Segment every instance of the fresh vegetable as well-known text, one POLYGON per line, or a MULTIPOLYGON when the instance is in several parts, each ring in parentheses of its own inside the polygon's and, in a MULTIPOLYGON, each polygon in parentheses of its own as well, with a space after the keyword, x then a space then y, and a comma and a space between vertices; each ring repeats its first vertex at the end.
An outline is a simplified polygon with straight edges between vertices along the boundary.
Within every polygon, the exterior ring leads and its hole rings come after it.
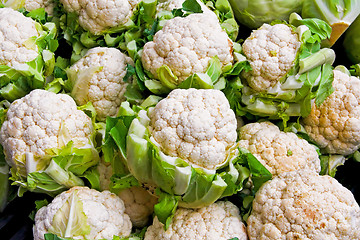
POLYGON ((167 93, 176 88, 182 88, 181 83, 190 81, 194 74, 201 79, 203 85, 199 88, 213 88, 212 79, 206 73, 212 58, 217 57, 219 64, 218 69, 214 70, 215 80, 217 80, 221 73, 221 69, 232 65, 233 57, 232 49, 233 45, 226 32, 222 29, 218 20, 215 16, 203 13, 191 14, 185 17, 177 17, 167 21, 162 29, 155 34, 153 40, 145 44, 141 54, 141 61, 144 69, 150 73, 153 79, 145 80, 145 86, 154 93, 167 93))
POLYGON ((35 215, 34 240, 44 240, 44 234, 51 233, 63 238, 90 239, 111 239, 115 236, 122 237, 130 236, 132 225, 129 217, 125 212, 124 202, 116 195, 107 191, 100 192, 86 187, 74 187, 69 190, 60 194, 54 198, 50 204, 41 208, 35 215))
POLYGON ((54 53, 58 46, 56 38, 57 31, 54 23, 50 23, 41 24, 10 8, 0 8, 0 34, 2 39, 0 49, 0 74, 1 78, 0 87, 0 100, 5 99, 11 101, 24 96, 33 89, 40 88, 44 88, 46 84, 46 77, 50 75, 53 71, 55 62, 54 53))
POLYGON ((88 169, 92 166, 96 165, 99 159, 98 153, 94 146, 93 138, 94 132, 92 121, 83 111, 77 109, 75 102, 70 96, 63 94, 57 94, 43 90, 38 89, 32 91, 28 95, 13 102, 8 109, 6 121, 2 125, 0 133, 0 142, 4 149, 5 159, 11 168, 13 184, 21 186, 20 196, 23 190, 27 190, 46 193, 53 196, 70 187, 84 184, 83 180, 79 177, 85 176, 88 169))
POLYGON ((145 240, 162 239, 166 240, 175 239, 183 240, 190 239, 212 239, 227 240, 235 238, 239 240, 248 240, 245 226, 242 221, 238 208, 230 202, 226 201, 219 201, 221 202, 214 203, 206 207, 194 209, 179 208, 175 213, 173 222, 165 232, 163 224, 159 222, 157 218, 155 217, 153 224, 149 226, 145 234, 145 240))
POLYGON ((157 0, 143 1, 136 0, 124 1, 119 0, 113 1, 99 1, 93 0, 93 2, 73 0, 60 0, 59 9, 57 14, 60 19, 60 26, 63 32, 63 36, 72 47, 72 52, 71 63, 74 63, 86 53, 87 49, 98 46, 119 47, 126 50, 126 44, 135 38, 142 36, 144 30, 153 25, 157 0))
POLYGON ((288 21, 291 13, 296 12, 301 13, 302 4, 304 0, 242 0, 229 0, 235 15, 236 19, 242 24, 252 29, 258 28, 265 23, 270 23, 275 20, 283 20, 288 21))
POLYGON ((23 8, 27 11, 31 11, 43 8, 49 16, 52 16, 54 11, 55 4, 55 0, 1 0, 0 3, 4 4, 4 6, 12 8, 16 10, 23 8))
POLYGON ((306 131, 312 140, 316 142, 324 152, 334 154, 348 155, 353 153, 360 147, 360 140, 358 132, 360 122, 359 115, 360 79, 354 76, 350 76, 349 72, 343 72, 335 68, 334 73, 334 80, 332 84, 335 91, 319 106, 313 105, 310 115, 303 119, 303 123, 306 131))
MULTIPOLYGON (((255 192, 263 182, 271 179, 271 174, 250 153, 237 149, 236 140, 237 136, 236 132, 237 126, 236 119, 223 93, 219 90, 207 89, 175 89, 164 99, 159 102, 146 100, 140 108, 135 107, 132 114, 119 117, 116 124, 106 130, 116 144, 110 143, 103 145, 107 150, 108 146, 115 146, 115 153, 119 151, 124 158, 126 166, 132 175, 133 179, 126 173, 121 177, 117 178, 114 184, 130 187, 145 184, 150 188, 155 188, 154 192, 159 198, 154 213, 167 228, 178 205, 187 208, 198 208, 206 206, 223 197, 230 196, 244 188, 245 181, 251 178, 254 184, 250 184, 255 192), (126 135, 126 142, 123 140, 126 135)), ((105 154, 112 157, 112 154, 105 154)))
POLYGON ((280 131, 277 126, 270 122, 261 122, 259 123, 250 123, 240 128, 239 135, 239 146, 248 150, 269 170, 273 176, 277 175, 282 172, 287 172, 302 169, 307 169, 316 172, 320 172, 320 160, 316 148, 305 140, 300 138, 293 133, 280 131))
POLYGON ((331 65, 335 59, 335 54, 333 50, 326 48, 320 49, 320 45, 321 41, 329 37, 331 32, 330 26, 321 20, 315 19, 301 19, 299 15, 295 14, 291 14, 290 19, 290 25, 283 22, 277 22, 272 25, 265 24, 257 30, 253 31, 251 35, 245 40, 242 46, 244 54, 250 63, 251 70, 245 68, 241 75, 243 80, 240 84, 235 81, 230 82, 224 91, 229 99, 231 105, 238 115, 244 115, 247 113, 260 116, 281 119, 285 122, 292 116, 306 116, 311 112, 311 107, 313 100, 319 106, 333 91, 331 84, 333 78, 331 65))
POLYGON ((253 204, 253 209, 251 214, 247 221, 247 230, 250 239, 262 239, 264 236, 267 239, 327 239, 331 238, 342 239, 360 239, 360 233, 358 229, 360 222, 360 209, 351 192, 340 184, 337 180, 328 176, 321 176, 312 171, 301 170, 283 173, 277 176, 272 180, 264 184, 256 194, 253 204))
POLYGON ((326 40, 324 44, 328 46, 332 46, 338 39, 347 29, 357 17, 360 13, 360 0, 304 0, 304 1, 301 14, 303 18, 317 18, 325 21, 331 26, 332 30, 330 38, 326 40))
POLYGON ((75 100, 78 105, 83 105, 89 102, 95 107, 97 120, 101 121, 105 121, 106 117, 116 117, 121 102, 125 100, 124 94, 128 84, 124 80, 127 64, 133 65, 133 61, 119 50, 114 48, 96 47, 91 49, 79 60, 67 70, 67 74, 71 88, 71 95, 75 100))

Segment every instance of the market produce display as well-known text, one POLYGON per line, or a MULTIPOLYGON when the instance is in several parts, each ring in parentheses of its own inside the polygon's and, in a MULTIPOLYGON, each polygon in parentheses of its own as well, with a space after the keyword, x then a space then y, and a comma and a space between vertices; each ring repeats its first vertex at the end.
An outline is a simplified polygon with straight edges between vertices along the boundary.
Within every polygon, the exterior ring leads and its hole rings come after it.
POLYGON ((0 239, 72 240, 78 239, 136 240, 187 239, 241 240, 250 239, 360 239, 360 180, 357 176, 360 169, 360 83, 359 26, 360 0, 245 1, 241 0, 115 0, 108 1, 49 0, 0 0, 0 239))

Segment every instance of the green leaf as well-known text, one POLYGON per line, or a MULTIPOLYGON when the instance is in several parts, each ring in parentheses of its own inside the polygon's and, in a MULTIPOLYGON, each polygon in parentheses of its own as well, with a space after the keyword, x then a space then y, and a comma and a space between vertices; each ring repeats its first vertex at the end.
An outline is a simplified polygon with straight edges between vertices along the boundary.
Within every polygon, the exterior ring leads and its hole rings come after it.
POLYGON ((111 176, 110 181, 111 181, 110 188, 111 191, 117 194, 123 190, 126 189, 130 188, 134 186, 141 186, 138 181, 133 175, 129 174, 115 174, 111 176))
POLYGON ((245 163, 249 168, 251 174, 251 178, 254 186, 253 191, 255 192, 267 181, 272 179, 272 175, 256 158, 256 157, 246 150, 242 149, 242 154, 246 155, 245 156, 244 160, 247 162, 245 163))
POLYGON ((45 233, 44 235, 44 239, 47 240, 66 240, 68 239, 61 238, 56 235, 52 233, 45 233))
POLYGON ((329 24, 322 20, 315 18, 309 18, 301 19, 301 17, 294 15, 298 15, 296 13, 292 13, 290 16, 289 23, 297 27, 301 25, 304 25, 308 27, 312 33, 319 37, 319 40, 322 40, 329 39, 331 35, 332 29, 329 24))
POLYGON ((328 64, 325 64, 322 68, 321 78, 318 90, 316 93, 316 101, 315 99, 316 106, 320 106, 327 97, 331 95, 334 91, 332 84, 334 78, 333 77, 333 73, 332 66, 328 64))
POLYGON ((76 186, 82 186, 85 184, 84 183, 80 178, 76 176, 71 172, 67 171, 61 167, 53 160, 52 159, 50 163, 48 166, 45 170, 46 175, 47 174, 54 180, 59 184, 65 186, 69 188, 76 186))
POLYGON ((331 155, 321 155, 320 158, 321 168, 320 175, 328 175, 332 177, 336 177, 335 176, 337 169, 338 166, 344 165, 346 159, 344 156, 340 155, 333 155, 329 154, 331 155))
POLYGON ((176 211, 180 197, 172 195, 169 194, 164 192, 157 188, 156 191, 156 195, 159 196, 158 202, 154 207, 154 212, 160 222, 164 224, 165 231, 168 228, 172 221, 172 219, 176 211))
POLYGON ((158 77, 160 81, 166 88, 173 89, 177 88, 178 82, 178 78, 167 65, 162 65, 161 67, 157 69, 157 71, 158 77))
POLYGON ((202 13, 201 7, 199 3, 195 0, 185 0, 182 5, 182 9, 187 12, 196 13, 202 13))
POLYGON ((207 67, 206 73, 210 78, 212 82, 213 83, 217 82, 217 81, 220 76, 222 71, 221 68, 222 65, 218 56, 215 56, 210 59, 208 69, 207 67))
POLYGON ((96 165, 99 161, 99 157, 98 153, 93 146, 89 145, 85 146, 82 148, 76 148, 73 142, 71 140, 64 148, 60 149, 52 149, 48 151, 51 156, 53 156, 52 159, 54 161, 62 168, 67 171, 69 171, 79 176, 84 174, 85 171, 91 167, 96 165))
POLYGON ((33 10, 26 14, 27 17, 30 17, 35 20, 43 24, 45 24, 47 21, 47 14, 44 9, 45 8, 40 8, 33 10))
POLYGON ((84 178, 89 182, 90 186, 90 188, 95 189, 99 191, 101 190, 100 185, 100 178, 99 173, 96 167, 97 166, 93 167, 84 172, 84 174, 80 176, 84 178))
POLYGON ((213 83, 211 77, 209 77, 209 75, 202 73, 195 73, 190 76, 185 80, 178 85, 177 88, 184 89, 194 88, 199 89, 212 89, 214 88, 213 83))
POLYGON ((51 225, 48 231, 62 237, 84 236, 90 233, 91 229, 90 225, 87 222, 87 217, 83 210, 83 203, 77 195, 77 190, 74 190, 63 205, 59 209, 55 214, 51 225))

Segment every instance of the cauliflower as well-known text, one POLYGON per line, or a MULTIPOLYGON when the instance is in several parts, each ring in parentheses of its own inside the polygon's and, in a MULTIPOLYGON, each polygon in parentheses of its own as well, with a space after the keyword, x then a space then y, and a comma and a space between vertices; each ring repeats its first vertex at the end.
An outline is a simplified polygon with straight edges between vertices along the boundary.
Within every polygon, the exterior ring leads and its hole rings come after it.
POLYGON ((149 218, 152 214, 154 210, 154 206, 157 202, 157 198, 149 193, 147 190, 142 187, 136 186, 132 187, 121 191, 118 195, 124 202, 125 206, 125 211, 129 216, 133 225, 137 227, 144 227, 149 222, 149 218))
POLYGON ((285 24, 276 24, 274 25, 264 24, 257 30, 253 31, 249 37, 243 42, 243 51, 250 63, 252 70, 243 74, 247 81, 250 87, 259 92, 263 92, 269 88, 275 86, 277 82, 281 80, 295 64, 294 62, 296 58, 298 50, 301 45, 297 33, 292 30, 292 28, 285 24))
MULTIPOLYGON (((133 226, 138 227, 144 227, 148 223, 149 219, 154 210, 154 206, 157 202, 157 198, 150 194, 148 191, 141 187, 137 186, 133 186, 133 187, 120 191, 118 195, 123 201, 125 205, 125 213, 129 216, 133 226)), ((100 178, 100 182, 101 190, 109 190, 110 178, 113 174, 113 170, 111 165, 101 161, 97 168, 99 172, 100 178)))
POLYGON ((229 38, 226 32, 222 29, 218 20, 210 15, 202 13, 203 14, 191 14, 186 17, 176 17, 167 21, 162 29, 154 35, 153 41, 147 42, 144 46, 141 57, 142 63, 145 69, 153 74, 154 77, 158 79, 158 69, 164 65, 168 66, 177 79, 177 85, 191 75, 195 73, 204 73, 208 67, 209 62, 212 57, 217 56, 220 60, 222 66, 232 63, 233 59, 232 50, 233 43, 229 38))
POLYGON ((169 226, 169 228, 165 231, 162 223, 160 223, 156 216, 153 223, 147 230, 145 234, 145 240, 175 239, 180 240, 196 239, 199 240, 228 240, 236 237, 240 240, 246 240, 247 238, 246 229, 239 214, 239 210, 235 205, 230 202, 221 201, 199 209, 193 209, 179 208, 175 213, 173 221, 169 226))
POLYGON ((3 124, 0 131, 0 142, 3 146, 6 159, 9 165, 16 168, 23 177, 29 172, 43 170, 46 166, 45 162, 36 160, 30 162, 25 159, 32 159, 28 156, 31 155, 36 159, 46 155, 46 150, 53 148, 60 148, 66 145, 70 140, 74 142, 76 146, 84 146, 89 144, 90 138, 93 133, 93 127, 91 119, 82 111, 78 110, 75 102, 69 95, 63 94, 57 94, 43 90, 38 89, 32 91, 24 97, 14 101, 10 106, 7 112, 7 119, 3 124))
MULTIPOLYGON (((157 188, 156 194, 159 198, 158 206, 165 206, 161 210, 161 214, 157 211, 160 221, 164 221, 176 206, 191 208, 200 208, 210 205, 222 197, 229 196, 241 190, 240 181, 240 176, 242 169, 235 167, 242 159, 236 145, 237 133, 237 121, 234 113, 230 108, 229 103, 222 91, 211 89, 178 89, 172 90, 168 96, 153 105, 141 106, 133 110, 133 119, 129 125, 127 118, 120 118, 118 123, 106 132, 113 132, 125 130, 122 126, 128 127, 126 143, 121 136, 114 136, 115 142, 122 142, 117 146, 126 149, 126 165, 130 173, 136 178, 138 182, 150 188, 157 188)), ((117 180, 116 184, 130 184, 123 178, 117 180)))
POLYGON ((24 8, 28 11, 30 11, 41 8, 44 8, 46 12, 47 12, 49 16, 52 16, 54 11, 55 4, 54 0, 25 0, 24 3, 24 8))
POLYGON ((360 144, 360 81, 357 77, 350 76, 338 70, 334 70, 334 79, 333 84, 334 92, 319 106, 313 104, 310 115, 303 119, 303 123, 306 131, 311 138, 322 148, 328 153, 346 155, 351 154, 359 148, 360 144))
POLYGON ((270 122, 261 122, 259 123, 250 123, 240 128, 240 139, 238 143, 240 147, 247 149, 274 175, 284 172, 287 172, 302 169, 308 169, 318 173, 321 169, 318 154, 314 146, 310 144, 305 140, 298 137, 295 133, 287 132, 287 133, 280 131, 278 127, 270 122))
POLYGON ((312 171, 304 170, 299 171, 294 171, 280 174, 272 180, 265 183, 256 194, 253 203, 253 208, 251 214, 247 220, 247 227, 249 239, 310 239, 314 240, 335 239, 360 239, 360 209, 351 192, 340 184, 337 180, 327 175, 321 176, 312 171))
POLYGON ((35 224, 33 228, 33 232, 34 240, 44 240, 44 234, 50 232, 64 238, 89 239, 111 239, 115 236, 125 237, 130 235, 132 226, 129 216, 124 212, 125 208, 122 200, 114 194, 107 191, 99 192, 93 189, 86 187, 75 187, 56 196, 50 204, 40 209, 35 216, 35 224))
POLYGON ((110 28, 115 27, 121 26, 127 23, 140 0, 111 0, 107 1, 97 0, 86 1, 74 0, 60 0, 64 7, 66 11, 70 13, 74 12, 79 15, 79 23, 81 27, 87 30, 96 35, 99 35, 110 28))
POLYGON ((126 73, 127 64, 133 65, 133 61, 119 50, 114 48, 98 47, 91 49, 79 60, 68 69, 68 76, 71 82, 72 81, 74 86, 71 94, 79 106, 91 101, 96 111, 98 120, 105 121, 107 116, 113 117, 117 115, 117 112, 122 101, 125 100, 124 93, 128 84, 123 81, 123 79, 126 73))
POLYGON ((185 90, 181 89, 175 89, 164 99, 157 104, 150 116, 153 136, 156 142, 159 143, 163 152, 168 155, 181 158, 187 161, 193 165, 202 167, 206 169, 214 169, 223 164, 227 157, 227 151, 234 146, 237 136, 236 130, 237 126, 236 118, 234 113, 230 108, 229 104, 224 94, 218 90, 205 89, 200 90, 192 89, 185 90))
POLYGON ((36 27, 36 22, 30 18, 25 16, 21 13, 14 10, 10 8, 0 8, 0 65, 6 65, 12 67, 29 62, 35 59, 39 55, 38 48, 36 44, 29 44, 28 40, 35 37, 39 37, 40 35, 36 27))
POLYGON ((30 11, 35 10, 40 8, 44 8, 44 10, 49 14, 47 15, 52 16, 54 10, 55 4, 54 0, 0 0, 0 4, 1 3, 6 7, 12 8, 13 9, 18 10, 22 8, 26 8, 24 9, 30 12, 30 11))

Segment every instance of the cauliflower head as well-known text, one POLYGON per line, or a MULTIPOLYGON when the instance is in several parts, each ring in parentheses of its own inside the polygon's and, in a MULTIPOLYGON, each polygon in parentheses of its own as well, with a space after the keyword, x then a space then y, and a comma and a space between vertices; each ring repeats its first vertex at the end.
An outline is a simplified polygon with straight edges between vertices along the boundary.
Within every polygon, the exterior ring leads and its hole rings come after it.
POLYGON ((253 31, 249 37, 243 42, 243 51, 250 63, 252 70, 243 74, 249 85, 253 89, 258 92, 262 92, 271 87, 275 86, 277 82, 283 78, 294 65, 294 61, 296 58, 298 50, 301 45, 297 33, 292 30, 292 28, 284 24, 276 24, 272 26, 268 24, 264 24, 258 29, 253 31))
POLYGON ((157 71, 160 67, 164 65, 168 66, 177 78, 177 85, 194 73, 204 73, 208 67, 209 62, 212 57, 217 56, 224 67, 233 61, 232 48, 233 44, 226 32, 221 27, 218 19, 208 14, 200 13, 202 14, 191 14, 186 17, 176 17, 167 21, 162 29, 154 35, 153 41, 147 42, 144 46, 141 58, 144 68, 152 74, 155 78, 159 78, 157 71))
POLYGON ((229 201, 221 201, 202 208, 196 209, 178 208, 175 213, 173 220, 166 232, 162 223, 160 223, 156 216, 152 225, 147 230, 145 234, 145 240, 168 240, 172 239, 185 240, 189 239, 208 240, 226 240, 237 237, 240 240, 246 240, 247 238, 246 229, 243 223, 237 207, 229 201))
POLYGON ((24 8, 28 11, 30 11, 41 8, 44 8, 46 12, 47 12, 49 16, 52 16, 54 11, 55 4, 54 0, 25 0, 24 3, 24 8))
POLYGON ((100 35, 104 31, 110 28, 114 27, 121 26, 127 23, 140 0, 111 0, 107 1, 99 0, 60 0, 64 7, 67 12, 74 12, 78 14, 79 18, 79 25, 90 32, 96 35, 100 35))
MULTIPOLYGON (((127 189, 122 190, 118 195, 123 201, 125 205, 125 213, 129 216, 133 226, 138 227, 143 227, 149 222, 149 218, 152 214, 154 210, 154 206, 157 202, 157 198, 149 193, 145 188, 137 186, 132 187, 127 189)), ((99 172, 100 178, 100 182, 101 190, 109 190, 110 179, 113 174, 113 170, 111 165, 101 161, 97 168, 99 172)))
POLYGON ((238 143, 240 147, 247 149, 274 175, 284 172, 287 172, 302 169, 308 169, 318 173, 321 170, 320 161, 318 154, 314 146, 310 144, 305 140, 298 137, 295 133, 289 132, 282 132, 277 126, 270 122, 262 122, 258 123, 250 123, 240 128, 239 136, 240 139, 238 143))
POLYGON ((164 99, 159 102, 150 114, 152 130, 152 134, 157 143, 159 143, 163 152, 168 155, 181 158, 193 165, 202 167, 206 169, 215 169, 226 160, 228 150, 235 144, 237 136, 237 121, 234 113, 230 108, 229 103, 224 94, 220 90, 206 89, 175 89, 164 99))
POLYGON ((351 154, 359 148, 360 144, 360 81, 358 77, 350 76, 338 70, 334 70, 334 79, 332 84, 335 91, 319 106, 313 105, 310 114, 302 120, 306 131, 311 138, 322 148, 328 153, 346 155, 351 154))
MULTIPOLYGON (((130 235, 132 226, 129 216, 125 212, 125 207, 123 201, 116 195, 108 191, 99 192, 93 189, 89 189, 88 187, 74 187, 69 190, 60 194, 54 198, 50 204, 39 209, 35 216, 35 224, 33 228, 33 232, 34 240, 44 240, 44 234, 49 232, 54 233, 61 237, 67 237, 79 239, 112 239, 114 235, 124 237, 130 235), (77 222, 82 225, 88 224, 91 230, 85 235, 78 235, 71 232, 67 235, 63 232, 59 230, 56 221, 60 216, 65 223, 70 220, 79 221, 79 219, 74 219, 79 216, 72 216, 71 211, 85 216, 86 222, 77 222), (72 209, 67 212, 66 206, 70 204, 72 209)), ((72 226, 64 226, 67 228, 72 226)))
MULTIPOLYGON (((57 94, 43 90, 38 89, 32 91, 24 97, 16 100, 11 104, 7 112, 7 119, 3 124, 0 131, 0 142, 4 149, 6 160, 10 166, 16 167, 22 176, 26 176, 27 166, 25 155, 30 154, 36 157, 44 156, 47 149, 64 147, 71 139, 75 144, 75 146, 82 146, 89 144, 90 138, 93 132, 93 127, 91 119, 82 111, 77 109, 76 103, 69 95, 63 94, 57 94)), ((42 170, 46 167, 43 161, 36 161, 36 171, 42 170)))
POLYGON ((0 8, 0 65, 6 65, 10 67, 13 67, 19 64, 23 64, 29 62, 33 60, 39 55, 38 48, 36 44, 27 44, 28 40, 34 37, 39 37, 39 33, 36 28, 36 22, 30 18, 25 16, 21 13, 10 8, 0 8))
POLYGON ((119 50, 114 48, 101 47, 97 47, 89 50, 83 57, 70 67, 68 71, 68 75, 74 86, 71 94, 79 106, 91 101, 96 111, 98 120, 105 121, 107 116, 113 117, 116 116, 121 103, 125 99, 124 94, 128 84, 123 81, 123 79, 126 73, 127 64, 133 65, 133 61, 119 50))
POLYGON ((247 228, 249 239, 262 239, 266 240, 271 239, 310 239, 314 240, 333 239, 360 239, 360 209, 351 192, 340 184, 337 180, 327 175, 321 176, 314 172, 306 170, 294 171, 280 174, 270 181, 266 182, 255 195, 252 212, 247 221, 247 228))

